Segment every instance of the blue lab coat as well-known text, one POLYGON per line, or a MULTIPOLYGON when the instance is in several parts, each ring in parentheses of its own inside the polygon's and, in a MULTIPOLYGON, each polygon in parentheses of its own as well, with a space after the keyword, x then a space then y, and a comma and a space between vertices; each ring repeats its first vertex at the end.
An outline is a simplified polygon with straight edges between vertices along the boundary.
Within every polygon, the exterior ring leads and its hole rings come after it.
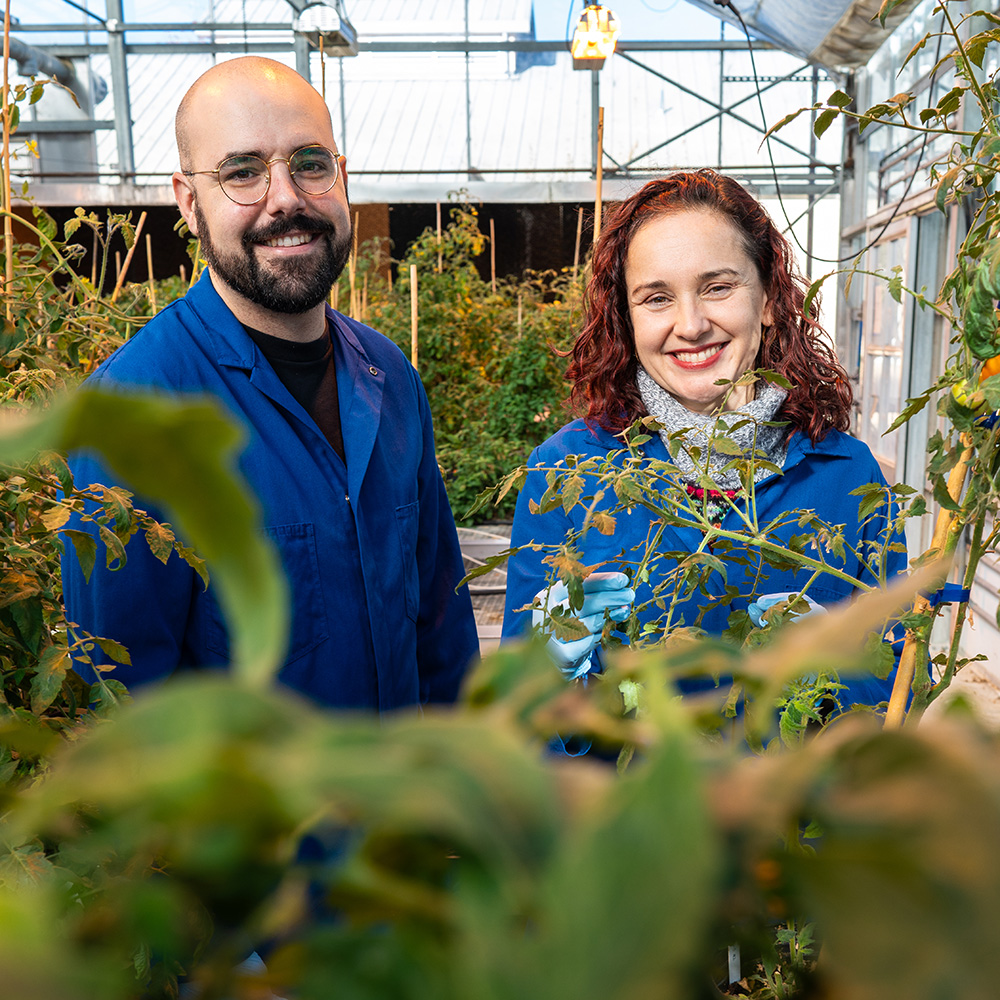
MULTIPOLYGON (((886 524, 887 511, 860 528, 858 522, 859 497, 848 494, 862 484, 886 482, 877 463, 866 444, 835 430, 815 445, 797 430, 791 437, 782 475, 772 475, 757 484, 755 492, 759 523, 763 525, 783 512, 796 509, 812 510, 827 523, 845 525, 846 552, 842 562, 829 555, 829 562, 858 580, 873 585, 879 583, 849 550, 865 541, 874 542, 886 524)), ((655 528, 655 514, 637 506, 630 512, 618 512, 614 534, 605 536, 592 527, 579 545, 583 564, 611 571, 620 559, 636 561, 655 528)), ((511 543, 514 547, 530 542, 561 543, 569 531, 581 528, 587 504, 575 506, 567 516, 561 506, 547 513, 531 514, 528 501, 539 501, 547 486, 544 471, 530 472, 517 500, 511 543)), ((741 597, 708 611, 700 624, 709 634, 720 635, 727 627, 727 616, 734 610, 745 610, 754 596, 802 589, 811 572, 763 568, 767 578, 754 587, 755 567, 727 561, 727 583, 739 588, 741 597)), ((541 562, 545 553, 525 550, 509 560, 503 637, 521 636, 530 628, 530 612, 521 611, 546 584, 549 567, 541 562)), ((531 453, 527 467, 550 467, 572 455, 602 458, 623 447, 620 439, 578 419, 565 426, 531 453)), ((893 674, 886 682, 871 675, 841 678, 848 688, 838 695, 845 708, 854 703, 875 704, 891 695, 893 674)), ((857 590, 848 582, 824 574, 808 588, 809 597, 825 606, 849 598, 857 590)), ((667 527, 658 549, 662 551, 695 552, 703 536, 696 529, 667 527)), ((658 434, 641 447, 651 460, 671 461, 658 434)), ((699 608, 698 594, 678 607, 684 622, 674 619, 674 624, 694 624, 699 608)), ((906 553, 889 551, 886 561, 888 579, 906 570, 906 553)), ((779 539, 809 532, 794 520, 776 533, 779 539)), ((723 529, 737 531, 742 524, 731 510, 721 521, 723 529)), ((617 500, 609 487, 597 509, 609 511, 617 500)), ((651 599, 650 583, 637 587, 637 605, 651 599)), ((713 594, 723 592, 719 572, 713 572, 709 588, 713 594)), ((681 690, 699 690, 712 682, 681 682, 681 690)), ((662 611, 653 606, 640 615, 643 622, 656 618, 662 611)), ((596 492, 592 481, 584 491, 585 496, 596 492)), ((903 535, 895 535, 891 541, 903 545, 903 535)))
MULTIPOLYGON (((329 309, 327 315, 333 342, 346 464, 283 384, 205 275, 183 299, 171 304, 101 366, 86 384, 96 388, 142 388, 172 394, 206 394, 216 398, 242 427, 248 440, 238 466, 263 508, 265 529, 278 548, 292 593, 291 638, 280 681, 321 704, 337 708, 387 710, 417 703, 454 701, 466 667, 479 648, 468 589, 454 590, 464 573, 455 526, 435 458, 431 418, 424 388, 410 363, 388 338, 329 309)), ((228 635, 213 594, 175 553, 164 566, 150 554, 141 533, 130 542, 126 567, 110 572, 99 558, 88 585, 69 544, 63 562, 66 616, 91 633, 124 642, 133 662, 112 673, 129 687, 169 676, 178 670, 226 665, 229 655, 228 635)), ((78 487, 108 479, 94 459, 81 454, 70 461, 78 487)))

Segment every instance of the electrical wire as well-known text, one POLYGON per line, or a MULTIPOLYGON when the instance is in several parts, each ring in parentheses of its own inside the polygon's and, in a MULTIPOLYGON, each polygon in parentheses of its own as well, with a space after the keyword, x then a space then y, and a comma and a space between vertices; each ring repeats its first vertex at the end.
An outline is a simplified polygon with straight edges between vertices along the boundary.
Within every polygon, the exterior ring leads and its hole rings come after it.
POLYGON ((570 0, 569 7, 567 13, 566 25, 564 35, 564 41, 566 45, 567 51, 572 51, 571 34, 572 16, 574 7, 576 4, 576 0, 570 0))
POLYGON ((91 17, 97 21, 103 26, 107 27, 107 21, 95 13, 88 10, 86 7, 71 0, 62 0, 62 2, 82 13, 91 17))
MULTIPOLYGON (((834 258, 827 258, 811 255, 802 245, 794 231, 784 203, 772 153, 769 134, 764 137, 778 202, 788 227, 787 231, 798 248, 814 261, 839 264, 856 259, 877 243, 892 223, 909 194, 917 175, 931 133, 925 131, 917 160, 917 168, 912 172, 902 196, 894 207, 892 213, 878 232, 864 247, 844 257, 834 258)), ((736 17, 744 33, 748 47, 757 100, 764 128, 766 133, 768 129, 767 116, 764 110, 751 37, 745 22, 731 0, 713 0, 715 5, 730 10, 736 17)), ((940 57, 940 52, 944 26, 944 14, 938 36, 937 50, 935 56, 935 67, 928 84, 928 95, 932 93, 940 57)))

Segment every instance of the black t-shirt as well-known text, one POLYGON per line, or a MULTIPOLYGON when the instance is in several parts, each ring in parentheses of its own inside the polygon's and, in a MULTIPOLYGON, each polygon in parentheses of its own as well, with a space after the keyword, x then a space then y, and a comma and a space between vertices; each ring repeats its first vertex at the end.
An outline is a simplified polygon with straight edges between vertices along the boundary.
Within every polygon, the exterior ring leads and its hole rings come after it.
POLYGON ((333 349, 328 329, 316 340, 303 343, 272 336, 243 325, 245 330, 258 346, 281 381, 293 397, 314 420, 341 459, 345 459, 333 349))

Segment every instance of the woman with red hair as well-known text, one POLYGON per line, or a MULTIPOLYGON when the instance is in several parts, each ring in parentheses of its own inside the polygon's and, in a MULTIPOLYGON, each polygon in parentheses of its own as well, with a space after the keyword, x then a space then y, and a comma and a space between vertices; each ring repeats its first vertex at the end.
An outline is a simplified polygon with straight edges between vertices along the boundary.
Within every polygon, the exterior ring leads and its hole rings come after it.
MULTIPOLYGON (((704 549, 704 530, 662 522, 642 504, 615 511, 614 529, 605 535, 592 527, 574 542, 582 564, 610 568, 585 579, 583 608, 574 611, 590 633, 570 643, 550 637, 549 648, 568 677, 579 677, 599 667, 599 641, 607 617, 623 622, 635 604, 646 634, 687 624, 721 635, 734 611, 746 610, 759 626, 767 608, 797 592, 813 610, 850 597, 854 580, 874 586, 906 568, 905 552, 890 546, 890 508, 861 521, 855 487, 885 481, 868 447, 848 435, 852 402, 850 382, 805 300, 805 281, 794 273, 790 247, 759 203, 738 182, 709 170, 677 173, 649 183, 613 212, 594 250, 585 325, 572 351, 567 376, 572 385, 571 404, 581 415, 532 452, 514 519, 512 546, 557 545, 582 528, 589 509, 607 512, 616 506, 610 488, 594 503, 598 488, 589 479, 582 504, 537 507, 547 488, 546 470, 567 468, 567 458, 627 460, 624 431, 643 417, 658 421, 639 451, 712 523, 732 532, 745 531, 749 506, 762 525, 788 511, 811 510, 827 525, 844 525, 844 541, 822 555, 837 574, 815 573, 801 567, 767 565, 751 547, 719 549, 726 571, 706 573, 694 594, 676 588, 666 617, 651 590, 676 568, 682 555, 704 549), (657 550, 665 554, 650 565, 649 580, 633 581, 613 567, 635 563, 659 530, 657 550)), ((569 606, 564 585, 550 582, 542 550, 523 549, 510 560, 504 633, 511 638, 542 622, 555 605, 569 606)), ((892 683, 869 676, 845 678, 840 704, 875 704, 889 697, 892 683)), ((784 545, 803 531, 796 516, 774 532, 784 545)))

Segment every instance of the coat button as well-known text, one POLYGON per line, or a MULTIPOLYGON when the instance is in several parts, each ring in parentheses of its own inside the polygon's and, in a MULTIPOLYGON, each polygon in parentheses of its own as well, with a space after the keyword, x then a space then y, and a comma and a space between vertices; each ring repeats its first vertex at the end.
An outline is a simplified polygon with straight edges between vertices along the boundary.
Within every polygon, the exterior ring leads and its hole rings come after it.
POLYGON ((379 374, 378 369, 373 366, 369 366, 369 371, 371 375, 376 376, 379 374))

